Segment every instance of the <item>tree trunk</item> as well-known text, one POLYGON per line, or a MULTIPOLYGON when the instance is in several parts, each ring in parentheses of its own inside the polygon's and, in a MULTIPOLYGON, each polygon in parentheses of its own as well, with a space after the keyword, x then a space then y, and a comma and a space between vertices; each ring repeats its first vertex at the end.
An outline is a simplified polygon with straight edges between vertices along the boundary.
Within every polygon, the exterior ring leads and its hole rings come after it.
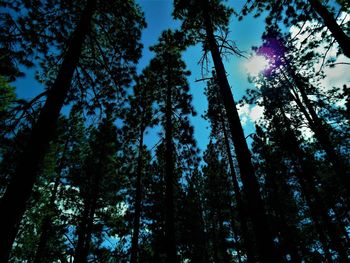
POLYGON ((143 144, 144 126, 143 121, 141 118, 140 131, 139 146, 138 159, 137 170, 136 185, 135 208, 134 220, 133 229, 132 243, 131 250, 131 258, 130 262, 133 263, 137 263, 138 261, 138 243, 139 235, 140 223, 141 211, 142 189, 142 177, 143 163, 142 156, 143 148, 143 144))
POLYGON ((333 37, 335 38, 343 52, 345 56, 349 57, 350 59, 350 39, 341 28, 337 23, 335 18, 333 16, 328 10, 325 6, 323 6, 320 0, 309 0, 310 4, 314 10, 322 19, 325 25, 332 34, 333 37))
POLYGON ((254 254, 252 244, 252 242, 249 242, 248 227, 248 221, 244 207, 242 198, 233 162, 233 158, 231 153, 231 149, 227 133, 224 119, 222 115, 220 115, 222 128, 225 144, 229 166, 230 168, 230 172, 232 179, 236 202, 237 202, 237 210, 240 224, 241 228, 243 243, 246 250, 247 263, 254 263, 254 254))
MULTIPOLYGON (((349 185, 348 178, 349 175, 345 164, 341 158, 337 153, 330 140, 330 136, 328 131, 322 121, 318 116, 306 94, 304 87, 299 87, 304 84, 294 74, 293 78, 294 82, 299 85, 298 89, 302 95, 303 102, 294 88, 293 83, 290 82, 287 76, 283 74, 285 79, 290 87, 290 93, 294 100, 306 119, 308 123, 310 128, 315 134, 316 138, 320 143, 326 154, 327 159, 330 161, 337 176, 338 176, 336 184, 339 185, 339 181, 341 181, 345 191, 349 191, 349 187, 345 187, 348 183, 349 185)), ((328 203, 331 203, 337 218, 338 224, 340 224, 342 228, 348 243, 349 243, 348 232, 347 234, 346 228, 342 222, 342 220, 339 215, 339 209, 336 204, 339 197, 332 194, 334 192, 334 188, 330 187, 328 183, 324 183, 323 186, 325 190, 326 196, 328 203)), ((345 200, 345 209, 349 208, 349 200, 346 194, 343 196, 345 200)), ((289 72, 293 75, 293 71, 289 72)))
POLYGON ((208 8, 208 3, 207 0, 202 2, 203 18, 205 25, 207 39, 216 71, 220 92, 226 112, 230 126, 232 137, 239 166, 242 182, 244 187, 244 191, 246 196, 250 214, 257 243, 260 258, 262 263, 278 262, 282 261, 277 254, 265 209, 263 201, 260 194, 259 185, 255 175, 251 159, 251 155, 247 145, 235 103, 227 78, 224 66, 220 54, 219 49, 214 36, 213 28, 208 8))
POLYGON ((2 222, 0 225, 0 262, 7 262, 9 257, 14 240, 18 231, 19 225, 25 211, 27 202, 30 197, 34 183, 35 183, 39 168, 51 141, 55 133, 58 118, 65 99, 69 90, 74 71, 77 65, 85 38, 90 28, 91 19, 96 5, 96 0, 89 0, 71 40, 56 79, 48 94, 47 99, 40 113, 39 119, 34 125, 27 145, 17 164, 16 172, 12 178, 0 203, 0 211, 2 211, 2 222))
POLYGON ((177 262, 176 255, 175 227, 174 212, 174 171, 173 148, 172 135, 173 131, 172 120, 172 97, 171 74, 171 55, 168 55, 168 74, 166 98, 166 125, 165 129, 166 157, 166 176, 165 211, 165 232, 166 248, 167 262, 172 263, 177 262))

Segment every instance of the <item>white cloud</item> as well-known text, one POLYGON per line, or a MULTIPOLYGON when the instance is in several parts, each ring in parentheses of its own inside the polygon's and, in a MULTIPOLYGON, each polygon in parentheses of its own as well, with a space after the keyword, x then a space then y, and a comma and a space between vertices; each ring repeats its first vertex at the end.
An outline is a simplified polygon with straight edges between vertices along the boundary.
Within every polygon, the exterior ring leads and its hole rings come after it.
POLYGON ((239 116, 241 120, 241 124, 243 125, 247 125, 245 124, 247 123, 250 110, 250 106, 247 104, 242 105, 244 106, 238 106, 237 108, 239 116))
POLYGON ((247 104, 243 104, 245 105, 238 107, 238 111, 241 121, 242 125, 246 125, 248 121, 254 123, 258 121, 263 115, 264 109, 264 107, 257 105, 251 106, 247 104))
MULTIPOLYGON (((342 54, 337 57, 338 43, 335 41, 331 48, 329 48, 329 44, 324 44, 316 48, 315 51, 321 54, 327 54, 324 61, 326 62, 330 59, 335 59, 334 64, 336 64, 333 68, 326 64, 328 63, 324 63, 323 70, 325 74, 325 78, 321 80, 319 84, 327 90, 335 86, 341 86, 346 83, 350 83, 350 76, 349 72, 350 68, 350 65, 340 64, 336 63, 350 63, 350 59, 343 55, 342 54)), ((302 43, 310 34, 308 29, 315 29, 320 25, 315 21, 307 21, 304 26, 303 32, 299 34, 301 23, 297 26, 292 26, 290 29, 291 37, 294 38, 295 37, 297 41, 296 47, 300 48, 302 43)), ((339 24, 342 23, 346 23, 350 21, 350 17, 346 12, 342 12, 337 20, 339 24)), ((315 73, 319 71, 323 63, 323 58, 321 58, 314 66, 315 73)), ((322 39, 322 33, 326 31, 329 36, 330 32, 325 29, 319 33, 319 31, 312 37, 315 39, 322 39)))
POLYGON ((258 55, 254 55, 242 64, 245 70, 250 76, 255 77, 257 76, 270 65, 270 62, 264 56, 258 55))
POLYGON ((263 118, 264 108, 264 107, 258 105, 254 105, 256 106, 253 106, 251 110, 249 115, 251 120, 254 122, 257 122, 262 116, 263 118))
POLYGON ((237 107, 238 111, 238 112, 240 116, 244 114, 248 114, 250 110, 249 104, 242 104, 244 105, 240 105, 237 107))
MULTIPOLYGON (((325 78, 321 80, 321 85, 327 89, 334 87, 334 86, 339 87, 345 84, 350 82, 350 65, 340 64, 339 64, 332 67, 327 66, 324 68, 324 72, 326 76, 325 78)), ((335 63, 343 62, 348 63, 350 63, 350 59, 344 56, 345 55, 341 55, 336 59, 335 63)))

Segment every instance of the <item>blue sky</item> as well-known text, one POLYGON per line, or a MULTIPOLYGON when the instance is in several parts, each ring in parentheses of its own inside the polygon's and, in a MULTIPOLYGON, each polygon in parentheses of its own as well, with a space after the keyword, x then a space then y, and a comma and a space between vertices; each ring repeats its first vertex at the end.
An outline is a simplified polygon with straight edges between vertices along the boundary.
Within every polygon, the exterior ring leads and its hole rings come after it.
MULTIPOLYGON (((147 65, 149 61, 153 56, 153 53, 148 50, 148 47, 154 45, 157 41, 162 31, 171 28, 175 29, 180 27, 180 21, 174 21, 171 15, 172 11, 172 0, 137 0, 144 12, 148 26, 143 32, 142 37, 142 41, 144 45, 143 55, 139 65, 139 72, 147 65)), ((192 123, 195 128, 195 136, 199 148, 203 151, 206 147, 210 131, 208 128, 209 124, 200 117, 207 108, 207 101, 204 94, 205 82, 196 82, 194 81, 201 78, 201 71, 198 63, 202 54, 200 46, 194 46, 187 49, 183 54, 183 58, 192 74, 189 78, 190 90, 193 95, 193 104, 198 114, 196 117, 192 118, 192 123)), ((249 53, 252 46, 257 46, 261 43, 260 37, 264 29, 264 18, 255 19, 251 15, 239 22, 236 17, 232 16, 230 22, 231 40, 235 41, 239 49, 249 53)), ((244 68, 245 59, 231 56, 228 61, 224 61, 229 80, 236 102, 244 95, 247 88, 251 88, 252 84, 247 81, 248 76, 244 68)), ((156 131, 150 131, 144 141, 150 146, 155 144, 159 139, 156 131)), ((226 3, 234 8, 236 12, 239 12, 246 1, 244 0, 231 0, 226 3)), ((253 125, 248 121, 244 126, 246 135, 250 134, 253 130, 253 125)))
MULTIPOLYGON (((145 68, 154 54, 148 48, 156 43, 162 31, 170 28, 174 29, 180 27, 180 21, 174 21, 171 15, 172 11, 172 0, 137 0, 144 12, 148 26, 143 32, 142 37, 142 42, 144 46, 143 54, 138 66, 138 72, 140 72, 145 68)), ((196 82, 194 81, 201 78, 201 71, 198 62, 202 55, 200 46, 194 46, 187 49, 182 56, 188 68, 193 74, 188 78, 193 96, 193 104, 198 114, 196 117, 192 118, 192 123, 195 128, 195 136, 199 148, 204 151, 208 142, 208 137, 210 132, 208 128, 209 124, 200 117, 207 108, 207 101, 204 95, 205 82, 196 82)), ((234 40, 239 49, 249 53, 252 46, 256 46, 260 44, 260 37, 264 29, 264 22, 262 17, 256 19, 251 16, 246 17, 240 22, 236 17, 232 16, 230 23, 230 40, 234 40)), ((232 56, 229 59, 224 61, 230 84, 236 101, 238 101, 245 92, 247 88, 251 88, 252 84, 247 81, 248 76, 243 66, 245 59, 232 56)), ((34 79, 35 69, 25 70, 26 76, 17 80, 13 84, 16 88, 17 94, 20 98, 29 99, 37 95, 43 90, 43 86, 34 79)), ((156 131, 149 131, 148 135, 146 135, 145 142, 150 148, 160 140, 156 131)), ((233 7, 239 13, 246 0, 231 0, 226 3, 233 7)), ((253 130, 253 124, 248 120, 244 126, 246 135, 250 134, 253 130)))

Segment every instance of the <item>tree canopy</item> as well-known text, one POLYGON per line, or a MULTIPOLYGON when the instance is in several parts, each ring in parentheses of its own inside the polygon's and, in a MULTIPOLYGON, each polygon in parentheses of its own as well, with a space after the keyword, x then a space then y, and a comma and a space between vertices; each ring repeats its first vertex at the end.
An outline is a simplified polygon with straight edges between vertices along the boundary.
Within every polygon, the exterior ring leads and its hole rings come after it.
POLYGON ((168 7, 169 28, 162 28, 163 17, 149 17, 146 11, 151 6, 156 13, 161 2, 84 0, 68 1, 2 0, 0 4, 0 174, 0 262, 86 262, 249 263, 316 262, 341 263, 350 261, 350 136, 350 88, 349 77, 350 53, 350 6, 347 1, 298 0, 288 1, 255 0, 237 1, 207 0, 174 0, 168 7), (246 40, 258 32, 254 26, 261 28, 255 45, 238 46, 234 40, 246 40), (155 30, 161 29, 156 41, 151 40, 155 30), (247 72, 242 73, 237 61, 245 65, 247 72))

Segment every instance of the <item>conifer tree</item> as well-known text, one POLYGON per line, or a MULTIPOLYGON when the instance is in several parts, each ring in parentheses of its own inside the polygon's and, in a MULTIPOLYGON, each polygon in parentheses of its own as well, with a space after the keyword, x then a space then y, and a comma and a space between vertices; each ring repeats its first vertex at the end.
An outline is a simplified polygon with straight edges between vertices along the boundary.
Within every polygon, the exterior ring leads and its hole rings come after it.
POLYGON ((226 165, 223 160, 219 160, 218 152, 217 154, 214 144, 211 141, 208 146, 207 150, 204 154, 204 160, 207 164, 203 168, 203 175, 205 182, 205 190, 204 194, 205 202, 205 206, 207 210, 208 232, 212 262, 230 262, 231 258, 228 251, 229 248, 227 239, 229 238, 227 226, 225 228, 225 220, 229 219, 228 213, 230 213, 230 207, 231 201, 229 200, 230 196, 227 187, 228 181, 228 177, 226 169, 226 165))
POLYGON ((194 143, 193 138, 193 127, 190 125, 188 115, 195 114, 191 102, 192 96, 188 94, 189 90, 188 84, 186 78, 189 74, 184 63, 181 58, 181 52, 186 47, 180 32, 168 30, 162 33, 158 44, 150 49, 155 52, 155 58, 151 60, 149 68, 152 75, 148 78, 154 93, 158 110, 161 114, 159 118, 159 122, 164 131, 164 143, 162 144, 164 152, 160 151, 164 159, 160 161, 160 165, 161 169, 165 169, 165 222, 166 258, 167 262, 177 262, 177 253, 175 221, 175 188, 178 178, 182 174, 176 175, 178 165, 176 155, 183 156, 184 162, 193 162, 196 158, 196 152, 193 148, 194 143))
POLYGON ((137 155, 136 157, 137 161, 135 175, 135 193, 133 201, 134 203, 133 229, 132 238, 132 242, 130 250, 131 255, 130 262, 134 263, 138 262, 138 248, 142 210, 142 201, 143 197, 142 194, 144 190, 143 183, 144 170, 145 162, 144 154, 145 150, 144 139, 144 135, 147 128, 152 126, 157 120, 153 118, 154 112, 152 105, 155 100, 153 96, 154 90, 152 83, 148 77, 151 73, 148 67, 146 68, 141 75, 137 77, 135 86, 134 87, 134 93, 129 100, 129 107, 124 114, 125 116, 124 136, 130 140, 132 138, 138 142, 137 149, 137 155))
MULTIPOLYGON (((19 223, 23 214, 38 172, 38 168, 43 159, 49 143, 54 135, 59 114, 62 107, 69 94, 74 72, 81 60, 82 51, 88 49, 89 45, 84 45, 90 32, 95 33, 99 26, 104 25, 101 21, 110 21, 110 19, 104 19, 103 16, 106 15, 117 21, 122 18, 118 14, 113 13, 114 9, 109 5, 93 0, 88 0, 84 6, 83 11, 78 13, 79 21, 76 25, 68 26, 69 29, 68 38, 61 37, 58 41, 57 48, 63 51, 63 61, 58 70, 56 76, 52 81, 48 80, 47 82, 50 86, 45 103, 40 113, 38 120, 33 126, 27 146, 17 164, 17 171, 11 180, 3 197, 2 196, 0 207, 2 211, 6 211, 5 223, 1 224, 0 255, 1 260, 6 261, 8 257, 14 239, 16 235, 19 223), (100 16, 97 16, 100 20, 91 27, 91 22, 94 15, 98 11, 100 16)), ((123 13, 130 22, 130 26, 134 26, 133 30, 126 38, 127 42, 118 42, 119 52, 122 56, 117 61, 128 61, 135 62, 138 58, 140 54, 139 47, 137 42, 140 36, 139 31, 144 23, 134 3, 129 3, 125 6, 127 11, 123 13)), ((67 28, 58 23, 53 23, 47 30, 56 34, 60 30, 65 33, 67 28)), ((40 15, 34 6, 33 12, 28 12, 29 16, 33 14, 40 15)), ((62 11, 73 7, 64 3, 62 11)), ((125 78, 123 78, 124 82, 119 83, 115 83, 115 85, 125 86, 125 78)), ((50 9, 56 7, 48 5, 43 7, 50 9)), ((120 26, 126 24, 120 23, 114 23, 120 26)), ((105 26, 100 30, 106 30, 105 26)), ((118 32, 124 32, 118 28, 118 32)), ((114 27, 108 29, 116 30, 114 27)), ((17 6, 21 5, 17 1, 17 6)), ((73 9, 73 14, 77 10, 73 9)), ((117 45, 115 44, 109 43, 109 45, 117 45)), ((29 7, 25 2, 25 6, 29 7)))
MULTIPOLYGON (((349 33, 346 26, 339 24, 336 19, 337 17, 334 11, 334 5, 325 4, 321 1, 315 0, 290 1, 286 4, 281 4, 283 3, 267 0, 263 0, 253 1, 249 0, 242 10, 242 14, 245 15, 251 12, 255 11, 255 17, 259 16, 264 11, 269 9, 269 15, 266 19, 267 26, 278 23, 278 21, 282 21, 288 28, 292 25, 295 25, 299 22, 303 22, 314 19, 321 22, 331 33, 332 37, 336 40, 342 52, 345 56, 350 57, 350 40, 349 33)), ((340 3, 340 6, 335 7, 339 10, 347 11, 344 3, 340 3)), ((316 32, 320 29, 314 31, 316 32)))
POLYGON ((212 80, 209 81, 206 90, 206 95, 208 99, 208 108, 206 116, 210 121, 211 125, 211 134, 217 141, 217 145, 221 143, 223 144, 222 151, 221 155, 226 157, 226 160, 229 165, 230 173, 232 180, 233 187, 234 191, 234 197, 236 201, 237 205, 238 220, 240 224, 241 234, 246 251, 247 255, 247 261, 251 263, 254 257, 253 247, 253 243, 249 234, 248 229, 248 220, 244 206, 243 198, 241 192, 235 168, 233 161, 233 157, 231 151, 231 139, 227 130, 227 121, 226 117, 225 112, 222 106, 222 101, 219 94, 218 89, 218 85, 214 75, 212 80))
POLYGON ((344 234, 337 224, 333 222, 328 213, 328 209, 319 193, 319 191, 315 185, 315 180, 318 176, 313 169, 313 165, 307 154, 302 150, 300 141, 291 125, 289 120, 286 115, 285 110, 286 104, 283 98, 283 94, 277 94, 276 91, 263 85, 261 89, 263 97, 266 115, 271 119, 271 124, 270 129, 275 130, 277 135, 274 139, 279 142, 282 150, 289 153, 291 158, 295 160, 299 166, 296 176, 301 187, 302 194, 305 196, 306 202, 310 210, 310 214, 321 242, 322 243, 325 256, 328 261, 332 258, 330 250, 331 248, 338 252, 339 258, 340 260, 344 260, 347 258, 347 254, 345 246, 344 234), (278 124, 283 122, 285 130, 278 124), (331 242, 328 242, 328 237, 330 238, 331 242))
POLYGON ((243 186, 249 209, 249 214, 251 218, 259 252, 261 262, 279 262, 280 260, 276 251, 275 246, 262 199, 260 194, 258 181, 255 176, 251 158, 251 154, 248 148, 236 106, 226 74, 223 62, 222 61, 219 47, 214 34, 215 30, 220 29, 227 31, 228 20, 232 10, 226 7, 219 1, 209 1, 195 1, 188 3, 185 1, 175 1, 174 17, 183 20, 182 27, 185 32, 190 33, 191 38, 197 41, 203 41, 204 52, 210 51, 213 61, 216 73, 221 96, 228 120, 242 180, 243 186))

